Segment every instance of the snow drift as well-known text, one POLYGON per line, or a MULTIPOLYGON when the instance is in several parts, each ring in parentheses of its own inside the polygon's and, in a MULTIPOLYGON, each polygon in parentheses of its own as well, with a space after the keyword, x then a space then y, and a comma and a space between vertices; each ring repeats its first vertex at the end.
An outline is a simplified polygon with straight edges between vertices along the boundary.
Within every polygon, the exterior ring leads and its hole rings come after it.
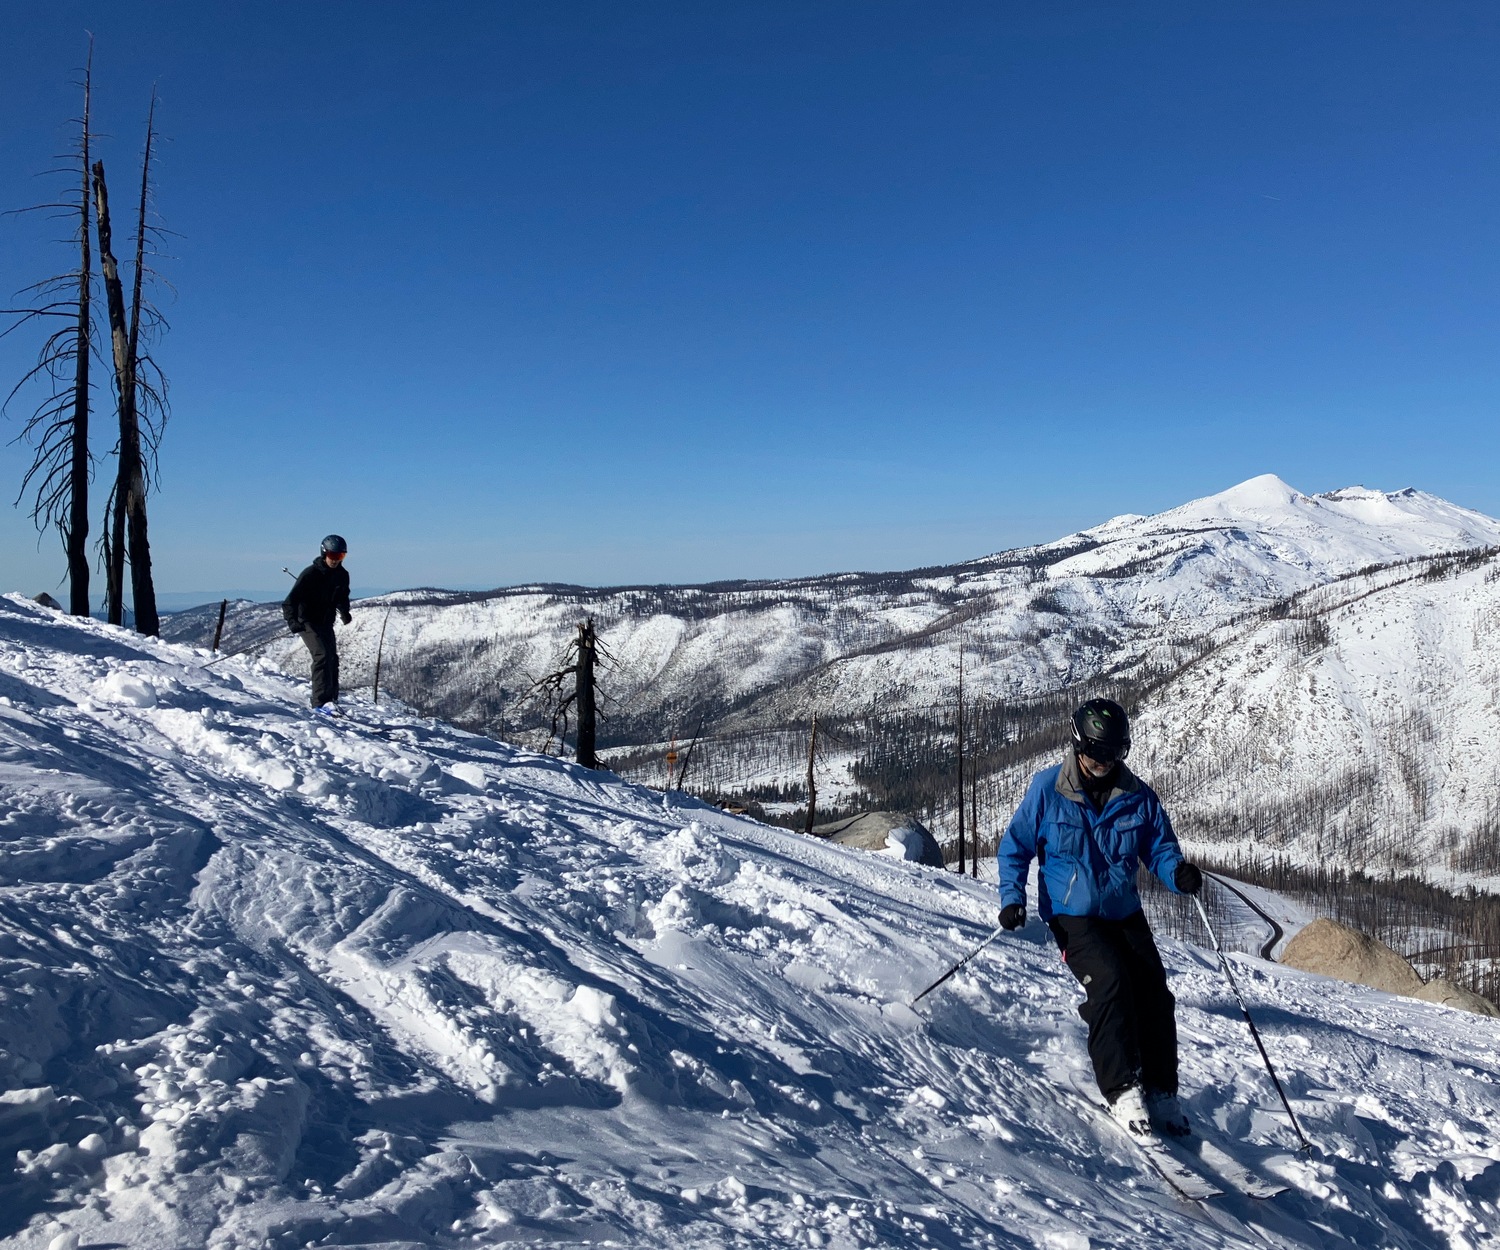
POLYGON ((1186 1103, 1201 1127, 1289 1191, 1261 1204, 1233 1194, 1208 1208, 1176 1202, 1090 1104, 1077 991, 1038 925, 1002 939, 913 1012, 912 995, 991 930, 995 901, 986 887, 914 864, 801 838, 388 709, 357 705, 353 722, 327 725, 308 712, 301 686, 263 666, 145 640, 8 597, 0 603, 0 1128, 16 1159, 0 1204, 0 1237, 18 1248, 83 1245, 252 1247, 537 1245, 1084 1247, 1493 1247, 1500 1179, 1500 1024, 1244 959, 1238 973, 1318 1156, 1300 1158, 1211 956, 1168 943, 1165 953, 1179 1002, 1186 1103))

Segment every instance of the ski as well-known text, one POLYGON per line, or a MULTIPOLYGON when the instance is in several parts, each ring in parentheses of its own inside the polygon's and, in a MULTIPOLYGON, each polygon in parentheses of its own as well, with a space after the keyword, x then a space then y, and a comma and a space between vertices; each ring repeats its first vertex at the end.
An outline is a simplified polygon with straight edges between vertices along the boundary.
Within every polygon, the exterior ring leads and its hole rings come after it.
POLYGON ((1196 1180, 1198 1189, 1208 1184, 1214 1190, 1208 1197, 1221 1196, 1225 1190, 1216 1187, 1222 1185, 1250 1199, 1266 1200, 1286 1191, 1287 1185, 1271 1181, 1240 1162, 1227 1152, 1195 1131, 1182 1137, 1159 1133, 1148 1140, 1137 1139, 1116 1124, 1120 1132, 1140 1147, 1165 1178, 1181 1192, 1185 1187, 1177 1182, 1177 1173, 1168 1176, 1161 1163, 1162 1158, 1169 1160, 1196 1180))
POLYGON ((1139 1147, 1159 1174, 1179 1193, 1195 1201, 1223 1195, 1225 1186, 1250 1199, 1266 1200, 1286 1191, 1290 1186, 1269 1179, 1245 1165, 1194 1129, 1190 1134, 1181 1137, 1160 1133, 1146 1140, 1136 1138, 1119 1125, 1098 1102, 1082 1074, 1074 1073, 1069 1076, 1069 1086, 1063 1093, 1075 1106, 1096 1118, 1103 1117, 1115 1131, 1139 1147), (1199 1195, 1207 1187, 1214 1192, 1199 1195))
POLYGON ((1237 1192, 1256 1200, 1266 1200, 1286 1191, 1289 1186, 1268 1179, 1242 1163, 1214 1143, 1194 1133, 1191 1137, 1171 1139, 1168 1144, 1172 1148, 1191 1154, 1218 1178, 1237 1192))
POLYGON ((311 709, 311 719, 317 723, 331 726, 336 725, 361 729, 377 735, 389 737, 393 727, 375 724, 343 710, 329 711, 324 709, 335 706, 329 703, 318 708, 311 709))
POLYGON ((1180 1196, 1189 1201, 1202 1201, 1223 1196, 1227 1189, 1260 1202, 1274 1197, 1290 1188, 1285 1184, 1273 1181, 1241 1163, 1226 1151, 1196 1131, 1181 1137, 1159 1134, 1147 1139, 1140 1139, 1126 1131, 1075 1081, 1063 1094, 1081 1113, 1106 1121, 1115 1132, 1134 1144, 1160 1178, 1180 1196))
POLYGON ((1186 1201, 1201 1202, 1221 1196, 1226 1192, 1213 1181, 1184 1162, 1159 1138, 1140 1139, 1116 1125, 1119 1134, 1128 1139, 1167 1185, 1186 1201))
POLYGON ((1073 1088, 1058 1089, 1064 1100, 1071 1104, 1080 1116, 1107 1124, 1116 1135, 1132 1144, 1154 1172, 1178 1197, 1191 1202, 1203 1202, 1223 1195, 1225 1191, 1218 1184, 1171 1151, 1160 1137, 1140 1138, 1130 1133, 1090 1096, 1074 1083, 1073 1088))

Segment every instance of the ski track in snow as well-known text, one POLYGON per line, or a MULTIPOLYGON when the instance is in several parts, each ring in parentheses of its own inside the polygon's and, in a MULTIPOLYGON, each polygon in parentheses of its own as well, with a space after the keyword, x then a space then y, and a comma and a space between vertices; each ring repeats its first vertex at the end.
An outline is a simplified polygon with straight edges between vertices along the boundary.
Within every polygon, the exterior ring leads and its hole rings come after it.
POLYGON ((1264 1203, 1231 1194, 1204 1207, 1176 1201, 1105 1119, 1072 1093, 1087 1065, 1076 989, 1039 924, 1000 939, 914 1011, 910 998, 991 931, 993 886, 805 839, 391 709, 353 704, 354 720, 328 725, 307 711, 303 686, 252 660, 225 661, 56 614, 12 596, 0 600, 0 1130, 17 1160, 0 1204, 2 1244, 25 1248, 555 1245, 1045 1247, 1483 1247, 1500 1245, 1500 1023, 1242 959, 1236 973, 1318 1156, 1302 1158, 1211 952, 1163 943, 1179 1006, 1185 1102, 1235 1156, 1291 1188, 1264 1203))

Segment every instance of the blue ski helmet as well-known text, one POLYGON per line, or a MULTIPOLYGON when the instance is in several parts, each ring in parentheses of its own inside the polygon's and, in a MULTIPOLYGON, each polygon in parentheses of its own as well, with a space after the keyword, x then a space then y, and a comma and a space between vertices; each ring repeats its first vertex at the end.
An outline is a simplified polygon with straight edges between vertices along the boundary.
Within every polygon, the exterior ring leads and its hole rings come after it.
POLYGON ((321 541, 321 552, 325 554, 347 554, 348 548, 345 539, 337 534, 330 534, 321 541))

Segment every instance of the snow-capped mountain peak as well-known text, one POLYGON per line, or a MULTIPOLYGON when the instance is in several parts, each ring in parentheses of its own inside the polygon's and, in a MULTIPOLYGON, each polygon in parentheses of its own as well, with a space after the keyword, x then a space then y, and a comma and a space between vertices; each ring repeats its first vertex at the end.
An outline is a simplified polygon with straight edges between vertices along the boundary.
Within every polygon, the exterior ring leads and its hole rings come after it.
POLYGON ((1310 579, 1342 575, 1369 564, 1500 544, 1500 521, 1410 487, 1389 493, 1356 486, 1316 495, 1301 492, 1273 474, 1262 474, 1223 491, 1146 517, 1119 517, 1048 546, 1063 551, 1084 541, 1089 549, 1051 566, 1050 576, 1109 576, 1147 560, 1182 554, 1232 567, 1241 564, 1248 575, 1284 594, 1306 587, 1310 579))
POLYGON ((1372 542, 1416 556, 1500 543, 1500 521, 1413 488, 1385 492, 1358 485, 1318 494, 1303 493, 1273 474, 1264 474, 1217 493, 1140 520, 1140 528, 1155 532, 1226 525, 1248 529, 1291 534, 1318 531, 1360 547, 1372 542))
POLYGON ((1221 492, 1188 503, 1166 513, 1164 517, 1184 517, 1221 518, 1238 521, 1258 519, 1274 524, 1295 514, 1308 497, 1271 472, 1253 477, 1221 492))

